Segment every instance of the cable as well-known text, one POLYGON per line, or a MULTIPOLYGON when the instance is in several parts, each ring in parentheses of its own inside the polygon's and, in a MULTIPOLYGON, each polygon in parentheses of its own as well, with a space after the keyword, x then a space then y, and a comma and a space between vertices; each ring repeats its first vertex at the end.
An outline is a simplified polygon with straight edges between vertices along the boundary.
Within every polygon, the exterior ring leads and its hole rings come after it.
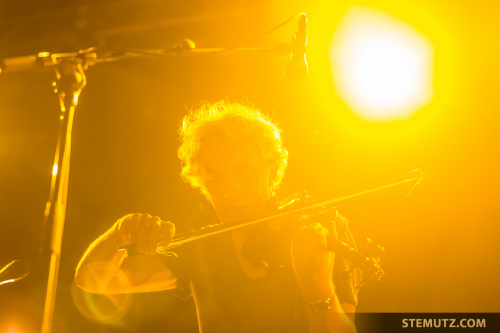
MULTIPOLYGON (((86 49, 78 51, 73 55, 83 55, 105 51, 112 52, 134 55, 164 56, 172 56, 171 52, 179 52, 183 50, 183 49, 176 47, 170 49, 164 50, 140 50, 136 49, 106 48, 91 47, 86 49)), ((229 47, 206 54, 198 54, 199 56, 220 54, 226 52, 233 50, 252 41, 256 40, 277 30, 287 24, 291 21, 304 13, 298 13, 281 23, 267 31, 263 33, 229 47)))
POLYGON ((247 40, 232 46, 224 49, 220 51, 217 51, 211 54, 226 52, 237 48, 252 41, 262 37, 275 31, 283 26, 287 24, 294 19, 303 14, 305 15, 305 14, 301 12, 291 17, 280 24, 261 34, 251 38, 247 40))

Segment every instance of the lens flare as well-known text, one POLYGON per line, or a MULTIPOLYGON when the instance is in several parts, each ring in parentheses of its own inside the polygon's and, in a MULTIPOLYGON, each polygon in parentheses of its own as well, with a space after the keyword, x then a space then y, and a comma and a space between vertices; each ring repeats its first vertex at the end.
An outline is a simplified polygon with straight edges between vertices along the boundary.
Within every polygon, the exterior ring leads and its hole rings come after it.
MULTIPOLYGON (((71 290, 73 301, 80 313, 90 320, 102 324, 109 324, 114 323, 121 319, 127 312, 130 307, 132 299, 132 294, 96 294, 87 292, 81 289, 73 282, 71 290)), ((101 272, 109 269, 105 267, 106 263, 99 263, 94 265, 90 265, 86 269, 87 271, 85 275, 90 279, 94 279, 92 272, 101 272)), ((118 278, 123 281, 127 280, 126 276, 118 271, 117 274, 119 274, 118 278)))
POLYGON ((429 40, 409 25, 385 13, 372 9, 360 7, 351 7, 340 21, 333 38, 329 53, 332 72, 337 93, 354 112, 364 119, 375 121, 386 121, 409 118, 416 111, 431 101, 433 94, 432 78, 433 74, 433 47, 429 40))

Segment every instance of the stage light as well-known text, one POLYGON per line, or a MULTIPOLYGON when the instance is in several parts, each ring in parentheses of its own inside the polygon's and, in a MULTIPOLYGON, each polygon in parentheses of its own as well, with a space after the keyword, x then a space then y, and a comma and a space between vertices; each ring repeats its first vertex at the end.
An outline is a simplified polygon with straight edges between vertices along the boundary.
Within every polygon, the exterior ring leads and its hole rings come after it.
POLYGON ((336 91, 342 99, 356 114, 365 119, 373 121, 386 121, 409 118, 415 111, 429 103, 433 95, 432 77, 433 73, 433 47, 429 40, 410 25, 397 19, 389 14, 373 9, 355 6, 349 9, 340 21, 333 37, 329 52, 330 62, 336 91))

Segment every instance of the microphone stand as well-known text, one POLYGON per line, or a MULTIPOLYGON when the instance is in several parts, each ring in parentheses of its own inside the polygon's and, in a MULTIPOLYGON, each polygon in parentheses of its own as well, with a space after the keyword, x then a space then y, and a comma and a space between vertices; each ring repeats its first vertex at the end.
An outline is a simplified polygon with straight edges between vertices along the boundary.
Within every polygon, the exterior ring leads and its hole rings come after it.
MULTIPOLYGON (((77 105, 79 96, 86 83, 84 70, 81 64, 70 59, 63 59, 55 68, 56 80, 53 84, 55 88, 54 92, 58 94, 60 105, 60 119, 50 188, 49 199, 45 208, 43 224, 43 235, 45 236, 49 221, 52 220, 50 251, 50 263, 44 310, 42 325, 42 333, 49 333, 51 329, 56 293, 61 254, 61 248, 66 209, 70 164, 72 130, 75 110, 77 105)), ((42 251, 44 245, 42 240, 42 251)))

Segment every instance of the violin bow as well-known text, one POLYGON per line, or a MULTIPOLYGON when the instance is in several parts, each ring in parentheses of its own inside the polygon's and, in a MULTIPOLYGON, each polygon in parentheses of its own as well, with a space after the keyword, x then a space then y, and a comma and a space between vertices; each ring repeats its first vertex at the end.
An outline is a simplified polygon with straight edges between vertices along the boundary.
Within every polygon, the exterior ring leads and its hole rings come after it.
MULTIPOLYGON (((304 213, 310 210, 331 205, 341 201, 361 196, 415 181, 407 196, 408 197, 415 187, 423 181, 424 174, 420 169, 416 169, 401 175, 414 174, 415 176, 407 179, 374 188, 360 192, 325 201, 308 206, 295 209, 255 220, 246 220, 227 223, 222 223, 206 226, 199 229, 181 233, 174 235, 170 244, 166 247, 158 247, 157 253, 171 255, 172 253, 167 251, 171 249, 187 243, 229 231, 287 216, 299 213, 304 213)), ((129 255, 136 255, 141 253, 137 251, 136 244, 130 244, 119 248, 128 250, 129 255)))

